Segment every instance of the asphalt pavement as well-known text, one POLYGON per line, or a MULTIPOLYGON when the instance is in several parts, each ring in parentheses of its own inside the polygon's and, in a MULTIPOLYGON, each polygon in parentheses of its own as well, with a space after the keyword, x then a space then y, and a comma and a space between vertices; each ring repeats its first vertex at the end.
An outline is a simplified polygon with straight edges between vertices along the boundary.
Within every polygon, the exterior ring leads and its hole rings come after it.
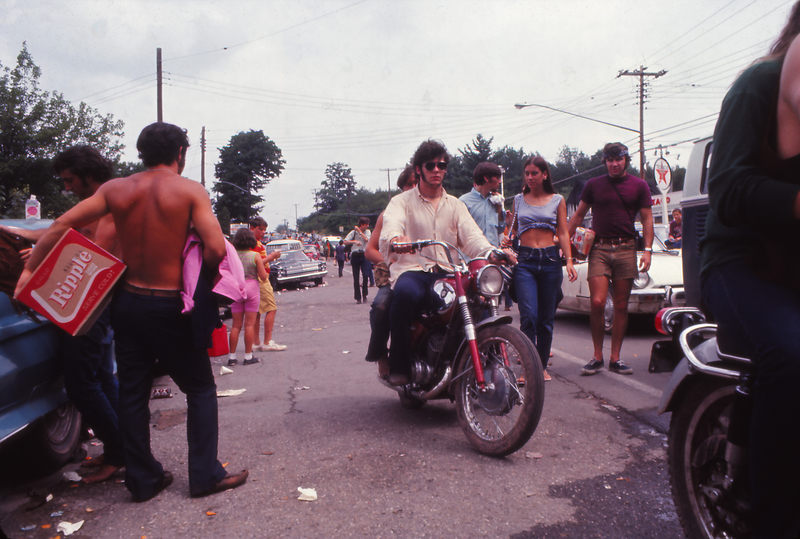
MULTIPOLYGON (((666 376, 646 373, 646 356, 655 335, 643 328, 633 328, 624 350, 637 373, 627 378, 604 371, 593 377, 579 376, 580 366, 588 360, 588 317, 560 313, 557 321, 551 382, 547 382, 543 417, 528 445, 508 458, 494 459, 475 452, 461 432, 454 404, 440 400, 413 411, 402 408, 395 393, 376 382, 376 367, 363 359, 369 337, 368 306, 354 303, 351 274, 340 279, 332 266, 324 286, 280 291, 274 340, 289 347, 284 352, 257 352, 260 364, 233 367, 233 374, 220 375, 226 357, 211 358, 219 390, 246 390, 237 396, 219 398, 219 458, 233 474, 247 467, 251 478, 241 488, 198 500, 188 497, 185 398, 166 376, 155 384, 173 390, 174 398, 151 400, 153 453, 176 476, 173 484, 150 502, 133 504, 120 474, 104 484, 89 486, 64 479, 63 473, 79 470, 73 462, 54 475, 0 487, 0 527, 11 537, 54 538, 59 522, 85 522, 72 537, 155 538, 187 537, 374 538, 392 537, 629 538, 682 538, 671 500, 666 467, 665 420, 654 413, 666 376), (315 489, 316 501, 300 501, 298 488, 315 489), (54 497, 36 508, 34 495, 54 497)), ((89 444, 89 454, 98 454, 102 447, 89 444)))

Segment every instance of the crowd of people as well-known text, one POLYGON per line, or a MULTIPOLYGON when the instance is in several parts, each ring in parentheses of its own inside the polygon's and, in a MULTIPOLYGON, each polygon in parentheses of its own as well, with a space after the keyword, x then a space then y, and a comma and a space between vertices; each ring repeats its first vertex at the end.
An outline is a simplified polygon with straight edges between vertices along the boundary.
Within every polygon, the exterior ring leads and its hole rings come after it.
MULTIPOLYGON (((137 144, 147 171, 111 181, 111 164, 94 149, 84 145, 68 149, 55 160, 56 171, 82 202, 54 222, 50 229, 24 233, 37 244, 18 283, 22 284, 66 228, 75 228, 129 265, 124 281, 113 302, 87 336, 68 339, 67 358, 73 366, 67 380, 67 391, 104 445, 104 454, 88 463, 98 468, 85 482, 103 481, 125 466, 129 479, 126 483, 136 501, 149 500, 173 480, 150 453, 143 408, 133 405, 149 387, 147 375, 157 357, 187 397, 190 407, 190 488, 192 495, 203 495, 243 483, 248 472, 228 477, 219 470, 215 452, 204 446, 216 437, 216 403, 206 344, 219 319, 208 303, 198 300, 188 318, 181 297, 189 263, 179 247, 191 241, 202 241, 204 248, 192 275, 198 291, 209 287, 220 293, 222 283, 230 279, 231 319, 228 366, 238 365, 238 340, 243 333, 245 366, 260 362, 253 352, 286 350, 272 338, 277 307, 269 278, 269 263, 281 257, 280 249, 267 253, 262 241, 268 223, 258 216, 236 232, 230 244, 224 240, 209 203, 190 181, 179 176, 188 143, 184 129, 158 122, 144 129, 137 144), (187 233, 166 233, 164 226, 150 222, 168 211, 173 228, 187 233), (164 321, 155 332, 154 321, 143 313, 151 308, 163 313, 164 321), (159 206, 174 190, 186 198, 184 202, 159 206), (111 356, 112 338, 116 343, 119 383, 114 376, 111 356), (141 201, 135 212, 124 203, 125 199, 141 201), (147 239, 164 250, 144 249, 147 239), (165 327, 176 333, 173 341, 164 334, 165 327), (216 272, 208 268, 220 268, 221 282, 216 284, 216 272), (131 227, 141 227, 143 233, 135 237, 131 227), (188 346, 179 355, 175 350, 181 343, 188 346), (126 226, 126 233, 117 233, 120 225, 126 226), (155 261, 154 251, 165 256, 155 261)), ((474 170, 472 190, 459 199, 447 194, 442 186, 450 156, 440 141, 427 140, 417 149, 409 166, 400 174, 397 184, 403 193, 393 198, 370 232, 370 219, 364 216, 334 249, 341 278, 347 249, 349 253, 355 303, 367 303, 371 286, 378 286, 369 314, 372 333, 365 359, 378 363, 379 372, 390 384, 403 385, 409 381, 409 319, 431 302, 430 285, 443 275, 445 257, 412 254, 404 244, 414 239, 431 238, 447 241, 471 257, 488 256, 497 263, 496 250, 503 248, 516 267, 514 279, 522 330, 537 347, 545 374, 553 335, 553 320, 562 278, 560 253, 569 253, 565 200, 554 192, 546 160, 533 156, 524 163, 525 181, 523 192, 513 198, 513 211, 505 212, 505 200, 498 192, 503 172, 494 163, 482 163, 474 170)), ((610 162, 628 153, 624 145, 609 145, 603 159, 610 162)), ((615 359, 609 368, 625 374, 625 365, 615 359)), ((576 278, 571 257, 566 262, 568 278, 576 278)), ((621 197, 614 212, 628 211, 621 197)), ((609 272, 603 279, 621 278, 609 272)), ((626 179, 624 159, 620 174, 626 179)))

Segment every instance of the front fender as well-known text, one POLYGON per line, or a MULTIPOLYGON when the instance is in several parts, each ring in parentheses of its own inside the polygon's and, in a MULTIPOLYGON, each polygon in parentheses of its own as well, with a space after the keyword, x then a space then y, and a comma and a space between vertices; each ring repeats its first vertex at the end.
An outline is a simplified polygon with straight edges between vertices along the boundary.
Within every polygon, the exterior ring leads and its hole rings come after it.
POLYGON ((493 325, 504 324, 510 324, 513 322, 513 318, 509 315, 502 315, 498 314, 486 318, 476 323, 476 330, 493 325))
MULTIPOLYGON (((501 315, 497 314, 486 318, 480 321, 476 325, 476 333, 483 328, 498 325, 512 324, 513 318, 508 315, 501 315)), ((468 348, 468 339, 464 338, 461 342, 454 358, 456 362, 462 357, 462 353, 468 348)), ((454 363, 455 368, 459 367, 458 363, 454 363)), ((460 374, 458 371, 453 374, 460 374)))

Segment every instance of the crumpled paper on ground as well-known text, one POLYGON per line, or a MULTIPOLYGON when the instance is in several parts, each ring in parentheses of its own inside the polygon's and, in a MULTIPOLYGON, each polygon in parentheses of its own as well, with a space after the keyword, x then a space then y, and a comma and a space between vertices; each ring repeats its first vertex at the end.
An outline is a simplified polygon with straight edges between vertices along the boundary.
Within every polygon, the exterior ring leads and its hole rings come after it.
POLYGON ((221 366, 220 375, 224 375, 233 373, 234 371, 224 366, 221 366))
POLYGON ((302 494, 298 498, 298 500, 303 501, 317 501, 317 494, 315 488, 308 488, 298 487, 297 490, 302 494))
POLYGON ((77 473, 73 471, 68 471, 70 472, 65 472, 64 471, 63 476, 66 481, 79 482, 82 480, 82 477, 77 473))
POLYGON ((243 394, 247 389, 230 389, 228 390, 217 390, 217 397, 228 397, 237 396, 243 394))
POLYGON ((57 531, 67 536, 71 535, 77 531, 83 526, 84 520, 82 520, 75 523, 71 523, 67 521, 63 521, 58 524, 57 531))

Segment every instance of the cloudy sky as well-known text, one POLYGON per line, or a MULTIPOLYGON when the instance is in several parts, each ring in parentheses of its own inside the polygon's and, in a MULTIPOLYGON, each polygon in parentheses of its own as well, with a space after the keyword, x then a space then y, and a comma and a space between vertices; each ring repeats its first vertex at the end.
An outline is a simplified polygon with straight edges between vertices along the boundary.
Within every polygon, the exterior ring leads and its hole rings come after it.
MULTIPOLYGON (((164 79, 164 120, 187 128, 192 143, 184 176, 200 181, 200 135, 203 125, 207 132, 206 185, 213 181, 213 165, 232 135, 249 129, 262 130, 283 149, 286 171, 261 192, 267 203, 262 214, 272 227, 313 212, 314 193, 329 163, 342 162, 351 167, 359 187, 387 189, 387 169, 401 169, 423 139, 440 138, 453 154, 468 145, 478 133, 494 139, 493 148, 508 146, 542 154, 552 162, 565 144, 591 154, 606 142, 620 140, 638 147, 636 133, 537 107, 515 110, 514 103, 533 103, 638 130, 638 78, 617 74, 645 66, 648 72, 668 71, 663 77, 648 79, 645 119, 647 159, 652 160, 656 145, 669 146, 671 164, 686 165, 692 139, 711 134, 722 97, 739 71, 766 52, 785 22, 793 2, 782 0, 601 0, 262 0, 256 1, 148 0, 0 0, 0 63, 12 66, 24 40, 41 72, 41 88, 58 91, 75 104, 84 102, 125 122, 126 160, 136 161, 135 140, 142 128, 156 120, 156 48, 162 48, 164 79)), ((390 171, 392 185, 400 171, 390 171)))

